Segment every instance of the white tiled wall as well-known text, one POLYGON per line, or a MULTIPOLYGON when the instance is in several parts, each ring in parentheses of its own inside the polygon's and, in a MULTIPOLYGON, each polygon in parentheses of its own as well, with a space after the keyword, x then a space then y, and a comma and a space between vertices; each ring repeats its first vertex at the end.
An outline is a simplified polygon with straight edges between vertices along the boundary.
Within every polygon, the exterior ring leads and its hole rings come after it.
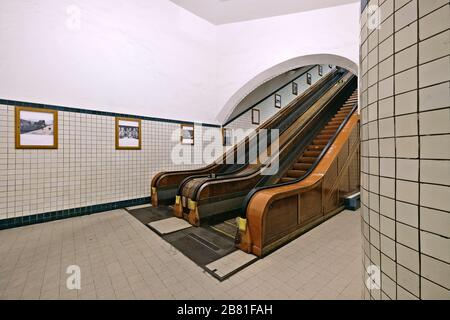
MULTIPOLYGON (((450 299, 450 81, 450 8, 448 0, 371 0, 368 5, 378 5, 381 9, 381 29, 368 30, 366 9, 361 16, 361 70, 360 79, 362 130, 362 198, 364 266, 377 265, 381 270, 381 289, 365 289, 365 299, 450 299)), ((367 282, 367 273, 362 281, 367 282)))
MULTIPOLYGON (((129 151, 115 150, 115 117, 58 111, 59 127, 59 150, 16 150, 14 124, 15 110, 13 106, 0 105, 0 219, 11 218, 114 202, 149 197, 150 193, 150 182, 153 175, 160 171, 189 169, 201 166, 201 162, 196 164, 174 165, 171 159, 172 148, 179 142, 180 124, 142 120, 142 151, 129 151), (172 135, 175 130, 178 138, 172 141, 172 135)), ((196 146, 190 147, 195 153, 196 160, 202 161, 200 135, 196 132, 196 146)), ((204 126, 203 130, 212 130, 204 126)), ((222 145, 219 140, 216 145, 222 145)))

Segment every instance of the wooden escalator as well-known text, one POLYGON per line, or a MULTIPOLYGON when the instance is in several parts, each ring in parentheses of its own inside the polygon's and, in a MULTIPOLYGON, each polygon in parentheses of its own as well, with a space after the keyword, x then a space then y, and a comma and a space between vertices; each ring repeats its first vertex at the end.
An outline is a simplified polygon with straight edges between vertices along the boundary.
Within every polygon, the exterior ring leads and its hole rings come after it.
POLYGON ((329 141, 335 134, 341 124, 348 116, 350 112, 352 112, 354 105, 358 101, 357 91, 356 89, 346 102, 338 111, 334 117, 329 121, 306 149, 296 162, 284 175, 280 180, 281 183, 293 181, 304 176, 317 160, 321 153, 328 143, 329 141))

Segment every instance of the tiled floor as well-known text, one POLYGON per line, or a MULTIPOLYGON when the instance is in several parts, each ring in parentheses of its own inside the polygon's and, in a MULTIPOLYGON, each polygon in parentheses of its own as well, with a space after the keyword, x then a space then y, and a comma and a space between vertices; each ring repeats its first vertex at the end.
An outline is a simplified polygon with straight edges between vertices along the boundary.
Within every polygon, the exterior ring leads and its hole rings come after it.
POLYGON ((231 278, 221 283, 212 277, 169 245, 145 226, 123 210, 116 211, 9 230, 0 231, 0 299, 7 299, 361 299, 361 260, 360 215, 353 212, 343 212, 269 256, 255 263, 231 278), (69 276, 66 272, 69 265, 78 265, 81 269, 81 290, 67 290, 66 281, 69 276))

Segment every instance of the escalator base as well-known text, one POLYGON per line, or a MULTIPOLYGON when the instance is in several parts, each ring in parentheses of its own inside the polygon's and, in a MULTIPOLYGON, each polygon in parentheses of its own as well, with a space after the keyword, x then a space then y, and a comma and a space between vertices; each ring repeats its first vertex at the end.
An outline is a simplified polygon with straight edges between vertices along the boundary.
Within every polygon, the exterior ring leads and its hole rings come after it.
MULTIPOLYGON (((214 229, 215 226, 188 227, 166 234, 155 229, 154 225, 164 225, 164 219, 168 223, 174 219, 172 208, 168 207, 149 207, 133 210, 127 210, 129 213, 170 244, 172 252, 179 252, 194 262, 221 282, 255 261, 256 257, 244 254, 236 253, 237 249, 234 243, 234 237, 229 234, 214 229), (229 255, 229 259, 221 260, 229 255), (177 251, 172 251, 174 247, 177 251)), ((223 229, 220 223, 216 227, 223 229)), ((222 223, 229 224, 229 220, 222 223)))

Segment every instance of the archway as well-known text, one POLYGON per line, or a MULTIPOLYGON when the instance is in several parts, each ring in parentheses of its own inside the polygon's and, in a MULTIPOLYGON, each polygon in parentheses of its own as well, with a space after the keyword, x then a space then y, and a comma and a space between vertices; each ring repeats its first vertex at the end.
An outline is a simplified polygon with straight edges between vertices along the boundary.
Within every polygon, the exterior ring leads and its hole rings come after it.
POLYGON ((249 94, 264 83, 284 73, 304 66, 318 64, 332 64, 346 69, 357 75, 359 69, 357 64, 347 58, 341 56, 330 54, 315 54, 313 55, 309 55, 298 57, 285 61, 270 68, 262 72, 249 81, 234 94, 227 102, 222 109, 217 117, 218 123, 224 123, 241 101, 249 94))

